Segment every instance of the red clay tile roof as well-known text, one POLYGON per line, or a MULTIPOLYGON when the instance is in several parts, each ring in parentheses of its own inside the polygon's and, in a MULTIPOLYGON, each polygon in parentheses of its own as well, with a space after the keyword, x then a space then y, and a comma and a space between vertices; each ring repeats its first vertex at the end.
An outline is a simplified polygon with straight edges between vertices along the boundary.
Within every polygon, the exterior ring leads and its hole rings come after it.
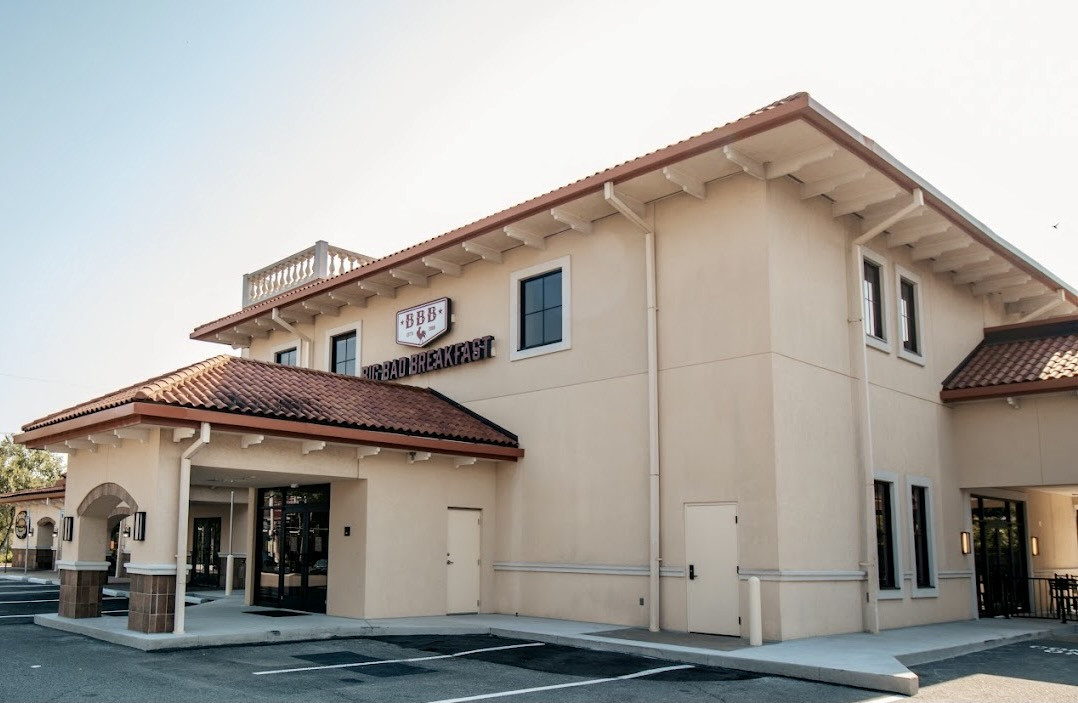
POLYGON ((0 494, 0 503, 10 503, 31 500, 40 497, 63 495, 66 490, 66 477, 62 477, 51 486, 32 488, 0 494))
POLYGON ((1051 321, 986 329, 984 339, 944 382, 942 396, 944 400, 956 400, 965 397, 991 397, 1063 390, 1071 385, 1078 386, 1078 315, 1051 321))
POLYGON ((245 359, 226 354, 153 378, 34 421, 24 426, 26 432, 129 403, 142 402, 359 429, 511 447, 518 447, 517 436, 458 404, 434 390, 245 359))

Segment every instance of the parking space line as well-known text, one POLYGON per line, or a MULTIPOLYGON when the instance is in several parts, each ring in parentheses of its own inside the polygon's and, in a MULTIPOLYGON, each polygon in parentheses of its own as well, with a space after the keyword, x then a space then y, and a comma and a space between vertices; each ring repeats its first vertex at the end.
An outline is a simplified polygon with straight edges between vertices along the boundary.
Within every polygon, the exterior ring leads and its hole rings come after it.
MULTIPOLYGON (((52 614, 51 611, 44 613, 18 614, 16 615, 0 615, 0 619, 34 617, 37 615, 52 614)), ((106 613, 126 613, 130 610, 125 609, 123 610, 110 610, 102 611, 102 616, 106 613)))
MULTIPOLYGON (((0 601, 0 606, 11 604, 43 603, 55 602, 59 602, 59 599, 44 599, 40 600, 29 600, 7 601, 0 601)), ((101 600, 120 600, 125 599, 128 597, 110 596, 104 596, 101 600)))
POLYGON ((266 675, 286 673, 294 673, 310 671, 371 666, 386 664, 405 663, 453 658, 488 652, 508 650, 531 647, 544 646, 542 642, 535 642, 478 649, 465 651, 452 654, 436 655, 401 659, 385 660, 305 667, 253 672, 253 675, 266 675))
POLYGON ((537 692, 585 686, 611 682, 621 681, 650 676, 670 671, 692 669, 693 665, 683 664, 651 669, 620 676, 571 682, 544 686, 490 693, 464 697, 434 701, 429 703, 465 703, 471 701, 520 695, 537 692))

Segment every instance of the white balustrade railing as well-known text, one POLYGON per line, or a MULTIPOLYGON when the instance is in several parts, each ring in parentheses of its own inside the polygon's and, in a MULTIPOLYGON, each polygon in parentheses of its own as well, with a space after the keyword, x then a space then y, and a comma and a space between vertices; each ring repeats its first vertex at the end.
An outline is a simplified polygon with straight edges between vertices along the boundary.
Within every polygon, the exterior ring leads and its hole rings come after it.
POLYGON ((370 257, 330 245, 325 241, 320 240, 310 247, 259 270, 243 276, 243 288, 242 305, 246 307, 281 294, 313 281, 333 277, 358 268, 374 260, 370 257))

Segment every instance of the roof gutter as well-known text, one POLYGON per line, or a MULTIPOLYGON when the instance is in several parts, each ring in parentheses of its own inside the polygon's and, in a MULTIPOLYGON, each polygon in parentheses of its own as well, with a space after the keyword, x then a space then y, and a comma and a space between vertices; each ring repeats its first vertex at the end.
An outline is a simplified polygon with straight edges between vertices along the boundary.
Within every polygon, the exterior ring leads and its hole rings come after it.
POLYGON ((311 337, 301 332, 294 326, 286 321, 280 316, 278 307, 274 307, 271 312, 271 320, 286 331, 296 336, 300 339, 300 344, 299 365, 303 368, 311 368, 311 363, 310 359, 313 342, 311 337))

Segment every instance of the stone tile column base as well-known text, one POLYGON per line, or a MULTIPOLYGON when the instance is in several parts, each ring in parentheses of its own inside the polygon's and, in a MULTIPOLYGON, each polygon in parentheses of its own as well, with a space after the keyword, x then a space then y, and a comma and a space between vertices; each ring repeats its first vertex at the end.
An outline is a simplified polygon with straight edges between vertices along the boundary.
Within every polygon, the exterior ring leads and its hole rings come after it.
POLYGON ((174 575, 130 573, 130 592, 128 629, 145 633, 166 633, 174 630, 174 618, 176 603, 176 579, 174 575))
POLYGON ((101 616, 102 589, 107 579, 107 572, 100 570, 78 570, 60 569, 60 593, 59 616, 73 618, 92 618, 101 616))

